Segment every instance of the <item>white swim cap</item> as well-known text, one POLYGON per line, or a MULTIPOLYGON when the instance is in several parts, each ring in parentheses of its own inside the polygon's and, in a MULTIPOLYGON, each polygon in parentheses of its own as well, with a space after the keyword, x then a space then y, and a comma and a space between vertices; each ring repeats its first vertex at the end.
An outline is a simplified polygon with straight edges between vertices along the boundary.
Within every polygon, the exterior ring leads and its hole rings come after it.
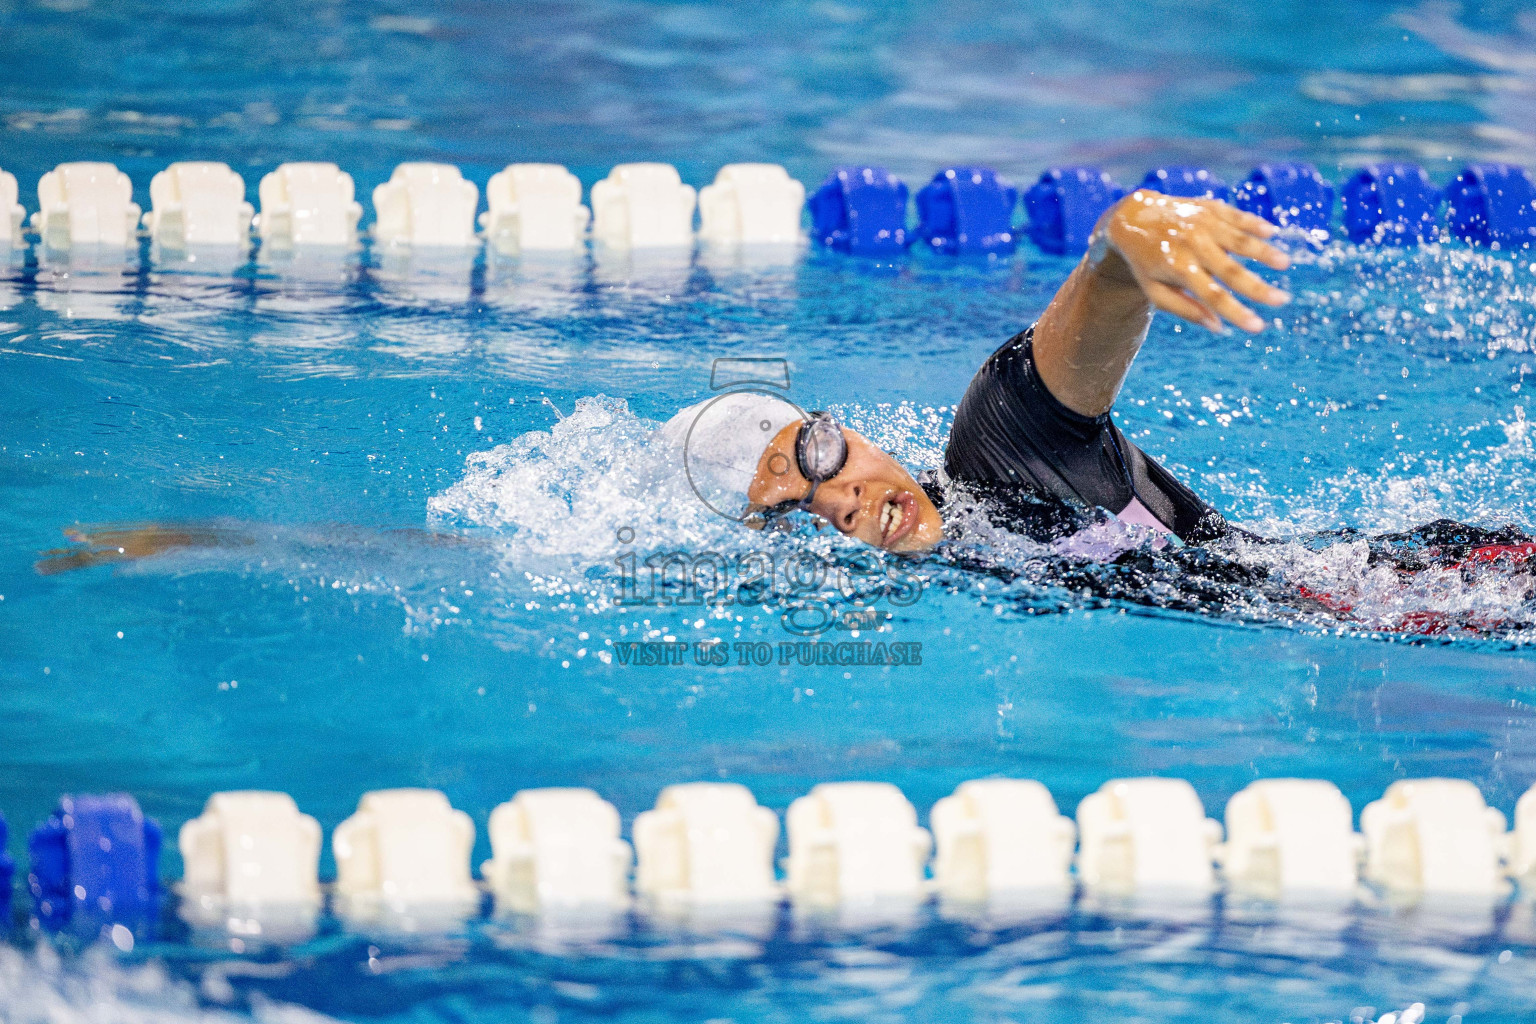
POLYGON ((660 433, 678 447, 679 470, 685 468, 690 484, 701 499, 715 511, 730 518, 743 518, 749 509, 748 490, 767 444, 788 424, 804 419, 800 410, 788 400, 760 392, 742 391, 716 396, 681 410, 664 424, 660 433))

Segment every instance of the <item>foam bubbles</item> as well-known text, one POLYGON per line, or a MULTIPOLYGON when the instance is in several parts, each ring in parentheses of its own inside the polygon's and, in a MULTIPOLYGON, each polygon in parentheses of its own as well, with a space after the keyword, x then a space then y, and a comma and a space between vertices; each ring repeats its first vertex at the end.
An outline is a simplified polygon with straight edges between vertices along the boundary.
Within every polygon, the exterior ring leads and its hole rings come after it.
POLYGON ((1401 451, 1389 463, 1375 467, 1350 467, 1343 472, 1318 480, 1298 494, 1274 494, 1251 484, 1239 492, 1221 477, 1211 480, 1247 507, 1242 522, 1256 531, 1275 538, 1351 526, 1372 533, 1406 530, 1436 519, 1449 518, 1489 525, 1513 524, 1530 529, 1530 510, 1536 502, 1536 441, 1522 406, 1515 406, 1508 419, 1496 422, 1504 441, 1480 450, 1469 448, 1451 456, 1425 456, 1401 451))
MULTIPOLYGON (((252 992, 250 1013, 206 1008, 191 983, 171 976, 161 964, 154 962, 139 966, 122 965, 102 945, 65 958, 44 941, 29 953, 0 944, 0 1019, 10 1024, 235 1024, 254 1021, 258 1024, 333 1024, 333 1019, 303 1007, 272 1001, 252 992)), ((219 1001, 233 1000, 237 994, 219 974, 218 963, 205 969, 205 980, 217 976, 213 985, 204 983, 202 996, 219 1001)))
POLYGON ((633 414, 624 400, 597 396, 577 400, 575 410, 547 431, 533 431, 496 448, 467 457, 465 477, 428 502, 429 515, 434 527, 485 527, 495 530, 507 556, 523 565, 586 559, 605 561, 628 541, 653 544, 739 547, 751 532, 711 512, 688 487, 680 451, 657 435, 658 424, 633 414))
MULTIPOLYGON (((923 571, 955 595, 973 589, 965 577, 975 568, 1010 579, 1020 606, 1034 611, 1094 605, 1106 599, 1257 619, 1276 619, 1358 631, 1491 635, 1522 643, 1533 586, 1523 567, 1434 568, 1408 575, 1372 558, 1365 539, 1330 540, 1320 534, 1347 526, 1373 533, 1408 529, 1447 516, 1483 523, 1509 521, 1527 501, 1536 452, 1522 409, 1500 425, 1504 442, 1452 458, 1428 459, 1400 453, 1392 463, 1369 470, 1354 468, 1316 482, 1299 494, 1273 494, 1250 481, 1238 502, 1257 512, 1244 525, 1283 544, 1236 541, 1215 557, 1233 559, 1235 573, 1216 569, 1208 581, 1195 581, 1191 565, 1164 551, 1152 532, 1111 522, 1068 543, 1042 544, 1000 528, 959 488, 945 510, 954 540, 943 557, 923 571), (1147 575, 1111 564, 1144 548, 1153 566, 1147 575)), ((468 457, 463 478, 429 502, 434 527, 475 531, 492 544, 511 582, 499 587, 502 598, 532 597, 597 616, 614 608, 613 562, 623 552, 717 553, 728 559, 759 550, 795 551, 835 563, 860 545, 798 517, 793 531, 757 533, 712 513, 687 487, 679 453, 654 422, 632 414, 623 400, 598 396, 579 400, 574 412, 548 429, 468 457)), ((952 416, 944 412, 903 404, 843 407, 839 416, 915 470, 940 463, 952 416)))

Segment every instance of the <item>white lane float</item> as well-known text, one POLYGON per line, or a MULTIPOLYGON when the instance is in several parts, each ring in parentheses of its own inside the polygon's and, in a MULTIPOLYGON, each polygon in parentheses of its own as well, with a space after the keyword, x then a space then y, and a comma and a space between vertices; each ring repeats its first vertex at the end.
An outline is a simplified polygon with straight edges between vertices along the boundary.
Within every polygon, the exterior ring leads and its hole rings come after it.
POLYGON ((1355 891, 1365 839, 1353 830, 1353 811, 1348 801, 1333 783, 1322 780, 1294 779, 1269 779, 1253 782, 1229 800, 1225 813, 1227 842, 1217 850, 1226 880, 1233 885, 1271 896, 1296 893, 1345 894, 1355 891))
POLYGON ((520 163, 509 165, 490 179, 487 185, 487 212, 480 215, 479 223, 489 244, 504 252, 539 251, 570 251, 578 248, 590 219, 590 211, 581 202, 582 189, 579 180, 564 167, 557 164, 520 163))
POLYGON ((245 200, 245 184, 243 178, 224 163, 207 161, 174 162, 153 177, 150 187, 152 210, 143 216, 143 224, 157 245, 176 252, 198 247, 246 247, 255 208, 245 200))
POLYGON ((63 163, 41 177, 38 184, 39 211, 33 215, 31 225, 48 249, 65 250, 75 246, 94 246, 128 248, 135 244, 142 209, 132 201, 132 184, 128 176, 109 163, 99 162, 63 163))
POLYGON ((1180 779, 1147 777, 1109 781, 1079 804, 1077 818, 1079 834, 1078 875, 1086 886, 1118 891, 1211 889, 1214 885, 1213 852, 1221 837, 1221 824, 1206 817, 1204 808, 1190 783, 1180 779))
POLYGON ((438 247, 466 248, 476 246, 475 217, 479 196, 478 187, 463 178, 458 167, 448 164, 408 161, 397 166, 388 181, 374 188, 373 201, 376 218, 372 234, 378 242, 388 246, 438 247))
POLYGON ((693 218, 696 201, 695 189, 682 182, 676 168, 666 163, 630 163, 616 166, 605 179, 596 183, 591 190, 594 238, 608 246, 627 249, 689 247, 693 240, 693 218))
POLYGON ((201 815, 183 824, 177 841, 184 865, 183 885, 186 892, 233 903, 318 904, 321 897, 317 873, 323 835, 316 819, 300 812, 292 797, 280 792, 236 791, 212 794, 201 815))
POLYGON ((0 248, 7 248, 22 245, 22 229, 25 218, 25 211, 18 201, 19 192, 17 180, 13 174, 0 169, 0 248))
POLYGON ((470 816, 453 808, 444 794, 435 790, 406 788, 368 792, 360 800, 356 812, 334 829, 332 847, 337 867, 336 892, 343 914, 368 919, 381 911, 409 914, 423 907, 427 915, 463 913, 479 903, 479 891, 471 877, 470 858, 476 832, 470 816))
POLYGON ((1072 820, 1060 814, 1050 792, 1038 781, 997 778, 964 782, 952 795, 935 803, 929 819, 937 849, 933 874, 939 890, 951 899, 975 901, 1026 890, 1067 888, 1071 883, 1069 872, 1077 833, 1072 820))
POLYGON ((192 925, 282 941, 302 941, 313 933, 323 899, 317 875, 323 833, 316 819, 301 813, 291 797, 281 792, 239 791, 213 794, 206 803, 203 814, 183 824, 177 842, 184 866, 180 915, 192 925))
POLYGON ((482 865, 482 873, 502 908, 524 913, 575 908, 623 907, 628 902, 628 878, 632 855, 629 845, 620 838, 620 818, 616 809, 590 789, 574 788, 525 789, 495 809, 488 821, 493 857, 482 865))
MULTIPOLYGON (((1159 890, 1210 890, 1217 860, 1232 888, 1271 896, 1355 894, 1363 844, 1369 879, 1389 890, 1425 896, 1423 912, 1446 910, 1448 926, 1465 927, 1468 895, 1482 908, 1508 891, 1504 868, 1528 885, 1536 881, 1536 786, 1517 803, 1514 835, 1471 783, 1446 778, 1397 781, 1361 815, 1362 837, 1351 829, 1351 807, 1335 785, 1322 780, 1274 779, 1253 782, 1227 804, 1227 843, 1188 782, 1167 777, 1110 780, 1079 804, 1077 874, 1088 889, 1156 898, 1159 890)), ((678 909, 711 925, 772 929, 780 890, 772 869, 778 819, 739 784, 694 783, 667 787, 633 825, 640 859, 634 889, 668 914, 678 909)), ((285 793, 242 791, 215 794, 181 832, 183 915, 190 923, 281 939, 272 919, 313 924, 321 902, 317 871, 322 831, 285 793), (299 908, 298 916, 268 913, 299 908)), ((523 790, 490 816, 491 858, 482 869, 502 908, 540 915, 540 929, 579 923, 572 936, 608 934, 587 924, 617 921, 629 904, 630 847, 621 839, 619 812, 590 789, 523 790)), ((469 868, 475 825, 435 790, 403 789, 368 792, 334 834, 337 911, 349 920, 411 928, 471 914, 481 898, 469 868)), ((929 891, 923 875, 933 841, 900 791, 888 783, 819 784, 788 811, 787 893, 803 909, 835 908, 844 921, 904 919, 929 891)), ((1057 906, 1039 894, 1069 892, 1074 829, 1039 782, 989 778, 968 782, 933 807, 935 888, 962 914, 1057 906)))
POLYGON ((924 895, 924 868, 932 845, 930 833, 918 826, 915 809, 895 785, 877 782, 822 783, 790 805, 786 817, 789 848, 787 888, 795 900, 822 906, 885 900, 915 901, 924 895))
POLYGON ((1499 895, 1506 887, 1501 861, 1507 843, 1503 813, 1488 807, 1476 786, 1464 780, 1434 778, 1394 781, 1379 800, 1367 805, 1361 816, 1361 829, 1367 840, 1367 878, 1392 891, 1444 895, 1484 897, 1499 895))
POLYGON ((749 789, 737 784, 695 783, 669 786, 661 792, 655 808, 635 817, 633 832, 637 861, 635 888, 639 894, 664 901, 724 904, 774 901, 778 893, 773 868, 773 854, 779 835, 779 820, 772 810, 759 806, 749 789))
POLYGON ((260 211, 254 222, 258 234, 266 246, 282 249, 312 246, 329 247, 349 247, 355 244, 363 207, 355 201, 354 179, 331 162, 292 162, 283 164, 262 178, 259 187, 260 211))
POLYGON ((721 168, 714 182, 699 191, 700 238, 717 245, 794 244, 801 240, 801 220, 805 202, 805 188, 780 165, 760 163, 735 163, 721 168))
POLYGON ((1536 886, 1536 785, 1533 785, 1518 801, 1516 805, 1509 863, 1510 874, 1527 886, 1536 886))

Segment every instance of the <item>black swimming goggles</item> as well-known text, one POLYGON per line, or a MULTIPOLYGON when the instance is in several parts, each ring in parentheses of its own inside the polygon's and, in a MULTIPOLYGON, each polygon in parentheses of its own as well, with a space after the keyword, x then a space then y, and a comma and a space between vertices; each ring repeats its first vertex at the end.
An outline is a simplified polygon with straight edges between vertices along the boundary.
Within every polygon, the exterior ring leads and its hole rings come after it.
POLYGON ((832 479, 844 468, 848 455, 848 447, 840 424, 829 412, 819 410, 808 413, 797 433, 795 445, 797 467, 800 473, 810 484, 810 489, 804 498, 787 500, 757 513, 766 520, 782 516, 796 510, 809 510, 819 485, 832 479))

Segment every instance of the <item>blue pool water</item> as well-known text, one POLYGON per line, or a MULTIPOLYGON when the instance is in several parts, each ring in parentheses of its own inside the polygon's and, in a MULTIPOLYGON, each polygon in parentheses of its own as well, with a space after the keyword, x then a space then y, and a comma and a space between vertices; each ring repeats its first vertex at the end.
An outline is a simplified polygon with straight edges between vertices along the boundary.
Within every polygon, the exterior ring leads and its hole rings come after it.
MULTIPOLYGON (((783 356, 802 406, 829 405, 916 468, 938 460, 953 406, 984 355, 1040 312, 1071 265, 1029 250, 980 265, 916 256, 891 266, 814 253, 783 261, 583 255, 575 264, 473 260, 214 263, 17 253, 0 280, 0 802, 15 857, 61 791, 129 790, 172 834, 215 790, 283 789, 330 831, 369 788, 436 786, 477 822, 481 862, 489 810, 527 786, 591 785, 632 821, 669 782, 740 781, 778 812, 819 781, 871 778, 898 783, 922 814, 961 781, 997 773, 1043 780, 1066 813, 1109 777, 1165 773, 1190 779, 1212 814, 1253 778, 1295 775, 1333 780, 1359 810, 1396 778, 1442 775, 1470 779, 1505 814, 1536 778, 1530 597, 1524 577, 1404 589, 1361 569, 1358 549, 1301 541, 1245 557, 1294 581, 1354 596, 1356 621, 1297 615, 1251 590, 1203 613, 1100 601, 1036 576, 1005 583, 934 560, 906 568, 921 586, 915 603, 882 603, 884 640, 922 644, 920 667, 626 667, 613 646, 641 639, 785 642, 782 599, 727 609, 620 606, 622 556, 672 551, 851 559, 853 549, 827 535, 743 536, 666 485, 654 424, 707 393, 716 357, 783 356), (73 523, 205 523, 228 543, 125 566, 43 576, 33 564, 73 523), (1492 634, 1405 638, 1377 627, 1418 611, 1504 621, 1492 634)), ((129 174, 146 209, 150 176, 174 159, 223 159, 254 185, 281 160, 332 159, 355 177, 362 200, 403 159, 450 160, 479 185, 510 160, 565 162, 589 187, 617 161, 665 159, 700 186, 726 161, 772 159, 812 185, 839 160, 880 161, 915 185, 943 164, 974 160, 1026 182, 1049 161, 1098 161, 1127 183, 1158 162, 1203 162, 1234 180, 1260 158, 1310 158, 1332 177, 1375 157, 1416 159, 1441 182, 1470 159, 1535 163, 1536 23, 1519 5, 1085 4, 1009 8, 961 3, 642 4, 148 4, 26 0, 0 6, 0 163, 34 211, 36 178, 61 160, 110 159, 129 174)), ((239 948, 166 919, 128 953, 41 940, 23 924, 0 950, 0 1017, 9 1020, 501 1020, 1308 1021, 1367 1018, 1422 999, 1432 1021, 1516 1022, 1536 1017, 1536 924, 1529 901, 1476 910, 1375 905, 1328 913, 1221 903, 1172 910, 1083 900, 1016 918, 951 921, 934 908, 911 925, 865 931, 785 918, 768 935, 698 936, 638 918, 604 938, 549 936, 527 922, 480 923, 441 937, 361 936, 332 922, 304 945, 239 948)), ((1536 261, 1450 245, 1375 254, 1336 244, 1299 255, 1273 329, 1251 341, 1158 322, 1118 407, 1122 427, 1240 524, 1267 536, 1404 529, 1441 516, 1536 531, 1527 379, 1535 365, 1536 261)), ((1040 564, 1040 551, 991 538, 1010 565, 1040 564)), ((181 875, 172 843, 161 874, 181 875)))

